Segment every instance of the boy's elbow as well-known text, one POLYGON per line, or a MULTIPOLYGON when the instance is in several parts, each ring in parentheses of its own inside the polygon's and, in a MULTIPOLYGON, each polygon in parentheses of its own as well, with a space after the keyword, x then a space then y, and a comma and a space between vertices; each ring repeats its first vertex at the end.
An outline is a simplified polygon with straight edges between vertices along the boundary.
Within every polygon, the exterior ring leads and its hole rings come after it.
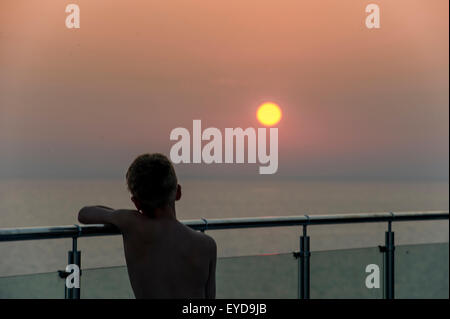
POLYGON ((86 215, 88 208, 86 205, 85 207, 81 208, 78 214, 78 221, 81 223, 85 223, 87 222, 86 215))

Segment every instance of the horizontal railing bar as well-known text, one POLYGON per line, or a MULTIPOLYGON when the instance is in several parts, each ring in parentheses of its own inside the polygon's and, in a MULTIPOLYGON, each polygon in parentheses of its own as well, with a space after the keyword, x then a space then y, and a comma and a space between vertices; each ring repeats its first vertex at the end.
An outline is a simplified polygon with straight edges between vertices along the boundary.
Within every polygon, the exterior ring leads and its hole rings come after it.
MULTIPOLYGON (((324 225, 391 221, 395 222, 404 221, 414 221, 437 220, 449 219, 449 211, 431 211, 429 212, 403 212, 393 213, 389 212, 352 214, 286 216, 272 217, 239 218, 217 219, 185 220, 181 222, 196 230, 210 230, 231 229, 246 228, 279 227, 305 225, 324 225)), ((35 227, 11 228, 0 228, 0 241, 11 241, 28 240, 49 239, 79 237, 104 236, 120 234, 119 230, 113 226, 109 225, 71 225, 67 226, 35 227)))

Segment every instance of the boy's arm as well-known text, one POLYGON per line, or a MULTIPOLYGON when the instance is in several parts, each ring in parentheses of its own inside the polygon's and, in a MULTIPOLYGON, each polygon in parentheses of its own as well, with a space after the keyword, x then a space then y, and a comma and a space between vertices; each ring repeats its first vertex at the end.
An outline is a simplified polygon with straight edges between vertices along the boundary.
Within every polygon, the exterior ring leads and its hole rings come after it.
POLYGON ((211 243, 212 247, 210 264, 209 265, 209 274, 208 279, 206 285, 206 293, 205 295, 206 299, 215 299, 216 291, 216 283, 215 276, 216 270, 217 248, 215 241, 211 238, 211 243))
POLYGON ((139 214, 136 210, 121 209, 117 210, 108 207, 102 206, 87 206, 82 208, 79 212, 78 217, 78 221, 84 224, 111 224, 122 230, 126 229, 131 223, 139 214))

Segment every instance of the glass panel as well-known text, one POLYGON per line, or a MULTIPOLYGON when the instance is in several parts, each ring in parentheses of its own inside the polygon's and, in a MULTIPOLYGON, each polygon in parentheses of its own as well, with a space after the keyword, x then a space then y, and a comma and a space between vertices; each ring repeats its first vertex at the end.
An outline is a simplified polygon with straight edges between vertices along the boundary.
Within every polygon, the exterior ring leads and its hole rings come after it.
POLYGON ((59 277, 58 272, 53 272, 51 273, 47 273, 24 275, 5 277, 0 277, 0 299, 5 299, 9 298, 16 299, 26 298, 39 299, 64 299, 65 284, 65 280, 59 277))
POLYGON ((439 243, 437 244, 429 244, 413 245, 397 246, 395 252, 395 297, 398 298, 449 298, 449 243, 439 243))
MULTIPOLYGON (((297 298, 297 261, 292 254, 274 254, 268 255, 218 258, 216 276, 217 298, 297 298)), ((123 266, 112 267, 89 269, 82 269, 81 284, 81 298, 134 298, 127 272, 127 268, 123 266)), ((64 298, 64 281, 56 273, 51 273, 4 277, 0 277, 0 298, 64 298)))
POLYGON ((34 275, 39 274, 54 272, 65 269, 68 258, 68 252, 72 247, 72 242, 71 238, 66 238, 62 239, 52 239, 32 240, 22 241, 0 242, 0 277, 30 274, 34 275))
POLYGON ((276 299, 283 298, 289 299, 297 297, 298 264, 292 253, 288 254, 280 254, 238 257, 220 258, 217 263, 216 278, 216 298, 274 298, 276 299))
MULTIPOLYGON (((216 278, 217 298, 297 298, 297 262, 292 254, 275 254, 271 255, 250 256, 219 258, 217 262, 216 278)), ((81 294, 82 298, 134 298, 127 272, 126 267, 112 267, 110 268, 103 268, 83 270, 81 289, 81 294)))
POLYGON ((120 266, 114 267, 88 269, 83 269, 81 279, 81 298, 92 299, 102 299, 106 298, 111 299, 118 298, 125 299, 134 298, 134 296, 129 279, 126 266, 120 266))
POLYGON ((346 298, 350 299, 383 298, 383 255, 376 246, 375 248, 368 248, 341 250, 325 251, 316 251, 311 253, 310 267, 311 281, 311 286, 310 297, 313 299, 325 299, 330 298, 341 299, 346 298), (373 263, 379 267, 379 288, 372 288, 370 289, 366 287, 366 278, 372 273, 366 273, 366 266, 373 263))

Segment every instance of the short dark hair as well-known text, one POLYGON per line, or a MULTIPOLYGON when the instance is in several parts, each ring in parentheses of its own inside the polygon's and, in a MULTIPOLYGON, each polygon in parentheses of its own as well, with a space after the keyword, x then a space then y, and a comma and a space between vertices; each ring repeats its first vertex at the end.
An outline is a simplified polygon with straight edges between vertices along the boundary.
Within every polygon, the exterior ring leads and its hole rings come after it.
POLYGON ((157 153, 151 154, 143 154, 137 157, 130 166, 126 174, 126 179, 129 191, 141 204, 143 210, 152 210, 173 203, 175 200, 178 183, 174 168, 171 162, 164 154, 157 153))

